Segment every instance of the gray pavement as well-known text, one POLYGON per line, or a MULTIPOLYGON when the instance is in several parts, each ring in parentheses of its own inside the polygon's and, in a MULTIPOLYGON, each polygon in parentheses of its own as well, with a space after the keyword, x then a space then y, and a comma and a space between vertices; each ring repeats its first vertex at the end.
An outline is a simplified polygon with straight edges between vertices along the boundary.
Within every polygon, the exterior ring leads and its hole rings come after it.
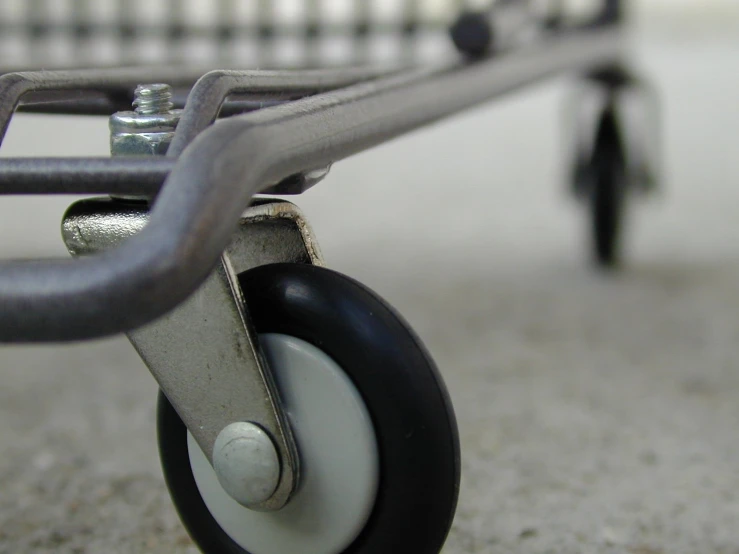
MULTIPOLYGON (((702 554, 739 553, 739 234, 739 156, 739 76, 738 39, 660 35, 639 42, 636 54, 665 96, 667 186, 663 196, 633 205, 627 267, 617 276, 598 275, 584 264, 584 215, 563 193, 557 122, 564 86, 557 84, 525 92, 338 164, 327 181, 299 200, 312 221, 329 264, 375 288, 401 311, 422 337, 445 375, 457 410, 463 446, 463 483, 458 514, 444 554, 504 553, 702 554)), ((72 554, 85 552, 182 554, 195 552, 172 509, 159 471, 154 429, 155 384, 125 339, 115 339, 80 345, 0 348, 0 554, 27 552, 72 554)), ((63 254, 57 231, 64 200, 3 199, 0 203, 0 249, 4 257, 63 254)), ((13 124, 3 155, 105 153, 105 121, 25 117, 13 124)))

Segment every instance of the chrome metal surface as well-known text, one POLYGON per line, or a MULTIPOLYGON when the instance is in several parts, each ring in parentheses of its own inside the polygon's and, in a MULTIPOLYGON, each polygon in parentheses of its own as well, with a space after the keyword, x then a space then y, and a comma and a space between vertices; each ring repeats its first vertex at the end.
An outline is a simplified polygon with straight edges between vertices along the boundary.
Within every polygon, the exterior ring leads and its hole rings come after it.
POLYGON ((234 272, 238 274, 259 266, 276 263, 304 263, 320 266, 325 266, 323 257, 311 227, 298 207, 289 202, 259 199, 240 218, 239 232, 233 236, 225 251, 229 258, 234 272))
POLYGON ((110 128, 112 132, 120 134, 123 133, 137 133, 174 132, 182 114, 182 110, 169 110, 156 113, 141 114, 134 111, 124 111, 113 114, 110 121, 110 128))
MULTIPOLYGON (((130 332, 129 337, 171 403, 204 452, 212 455, 216 438, 225 427, 234 422, 253 421, 263 427, 273 438, 281 460, 281 478, 274 495, 257 507, 262 510, 279 510, 289 499, 299 478, 298 453, 286 418, 282 411, 276 386, 258 348, 258 342, 249 324, 248 312, 237 279, 239 273, 260 265, 283 262, 323 264, 321 255, 308 224, 298 209, 288 202, 268 202, 249 208, 242 216, 238 228, 215 270, 193 296, 169 314, 150 324, 130 332)), ((148 217, 147 204, 103 199, 80 201, 70 208, 63 221, 63 237, 71 253, 83 256, 111 249, 122 242, 128 242, 145 227, 148 217)))
POLYGON ((68 209, 63 218, 62 225, 62 237, 69 252, 74 256, 80 256, 91 255, 101 251, 111 249, 137 234, 144 228, 148 220, 148 206, 145 202, 114 200, 107 198, 87 200, 75 203, 68 209))
MULTIPOLYGON (((230 254, 232 269, 238 274, 258 266, 274 263, 307 263, 320 266, 325 266, 322 254, 309 224, 298 207, 289 202, 258 198, 240 217, 237 233, 233 235, 225 251, 230 254)), ((123 240, 131 238, 143 230, 149 219, 148 206, 142 202, 124 202, 107 198, 94 198, 76 202, 65 213, 62 224, 62 237, 70 253, 76 256, 88 256, 118 246, 123 240)))
POLYGON ((257 509, 273 496, 280 479, 280 461, 274 445, 268 434, 257 425, 249 422, 235 422, 225 427, 216 439, 212 457, 214 470, 223 489, 235 500, 244 506, 257 509))
POLYGON ((137 85, 134 95, 133 103, 135 111, 117 112, 110 117, 109 126, 111 132, 110 143, 110 151, 113 156, 148 155, 162 155, 166 154, 175 132, 178 123, 182 114, 182 110, 173 110, 172 95, 172 88, 166 84, 137 85))
POLYGON ((7 261, 0 263, 0 305, 4 306, 0 327, 1 342, 68 341, 107 335, 139 327, 167 313, 193 293, 215 267, 236 226, 240 214, 255 193, 294 174, 331 163, 541 79, 571 71, 583 71, 618 63, 623 55, 621 30, 614 25, 557 34, 529 47, 472 63, 456 63, 436 69, 408 71, 221 121, 205 130, 182 152, 152 208, 150 222, 142 232, 113 251, 104 252, 97 257, 74 261, 7 261))

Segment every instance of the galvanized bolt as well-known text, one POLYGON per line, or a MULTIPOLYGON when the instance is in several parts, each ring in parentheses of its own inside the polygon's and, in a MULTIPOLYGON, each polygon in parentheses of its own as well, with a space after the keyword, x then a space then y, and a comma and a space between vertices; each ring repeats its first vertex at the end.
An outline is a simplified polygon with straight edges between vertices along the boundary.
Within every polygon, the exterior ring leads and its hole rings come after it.
POLYGON ((145 115, 164 114, 170 113, 174 106, 172 102, 172 91, 170 86, 166 84, 151 84, 149 85, 140 85, 135 89, 133 105, 137 114, 145 115))
POLYGON ((165 84, 149 84, 136 87, 134 103, 135 111, 119 112, 111 116, 109 125, 111 133, 111 152, 112 156, 133 155, 164 155, 169 147, 181 115, 182 111, 173 109, 171 86, 165 84))
POLYGON ((270 437, 261 427, 249 422, 236 422, 225 427, 219 434, 214 444, 213 453, 213 467, 223 489, 235 500, 244 506, 256 509, 259 505, 272 497, 279 483, 280 477, 280 460, 276 449, 270 437))

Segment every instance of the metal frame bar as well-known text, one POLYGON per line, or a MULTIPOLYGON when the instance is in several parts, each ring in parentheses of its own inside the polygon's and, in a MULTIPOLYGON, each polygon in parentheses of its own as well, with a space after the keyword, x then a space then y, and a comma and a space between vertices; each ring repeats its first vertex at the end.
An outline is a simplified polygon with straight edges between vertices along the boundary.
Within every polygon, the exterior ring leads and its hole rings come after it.
POLYGON ((9 195, 71 194, 79 195, 92 194, 108 194, 120 196, 156 196, 167 176, 175 165, 175 160, 162 157, 143 157, 73 158, 0 158, 0 194, 9 195))
POLYGON ((202 132, 181 154, 153 206, 149 225, 138 235, 111 251, 83 260, 0 261, 0 342, 72 341, 108 335, 137 328, 167 313, 190 295, 212 271, 235 228, 241 212, 265 183, 274 183, 301 171, 326 165, 536 81, 569 71, 585 71, 618 63, 623 55, 620 28, 603 25, 596 29, 573 30, 552 35, 535 45, 472 63, 457 63, 441 68, 405 72, 224 120, 202 132))
POLYGON ((263 107, 264 101, 276 96, 279 103, 338 88, 391 73, 388 68, 370 67, 288 71, 232 70, 193 66, 145 67, 125 67, 97 70, 68 70, 11 72, 0 76, 0 98, 5 99, 0 106, 0 143, 15 111, 30 111, 42 113, 107 114, 123 109, 130 109, 134 88, 143 82, 166 82, 180 91, 173 97, 175 107, 186 108, 185 127, 190 127, 194 120, 194 127, 200 130, 214 121, 222 108, 229 115, 263 107), (252 101, 237 97, 234 102, 225 103, 227 96, 241 94, 252 96, 252 101))
MULTIPOLYGON (((115 196, 132 196, 155 197, 176 163, 176 159, 150 156, 135 156, 108 158, 95 157, 87 158, 0 158, 0 195, 87 195, 107 194, 115 196)), ((267 185, 259 191, 264 194, 287 195, 301 194, 320 180, 309 178, 302 174, 297 174, 275 184, 267 185)))
POLYGON ((247 93, 255 95, 272 93, 280 96, 283 102, 321 92, 344 87, 392 73, 386 69, 374 68, 350 68, 341 70, 267 71, 244 71, 222 70, 211 71, 198 80, 192 89, 174 137, 167 154, 168 157, 178 157, 189 143, 199 134, 215 121, 227 97, 232 94, 247 93))
MULTIPOLYGON (((360 67, 340 70, 260 71, 214 70, 197 79, 203 73, 190 69, 183 73, 178 72, 177 85, 196 80, 191 90, 173 142, 169 149, 170 158, 176 157, 196 136, 215 121, 221 112, 228 116, 257 109, 268 102, 276 105, 310 95, 347 86, 391 73, 387 68, 360 67), (256 99, 225 102, 230 95, 248 94, 256 99)), ((9 158, 0 160, 0 194, 102 194, 155 196, 174 165, 173 159, 145 158, 9 158)), ((100 112, 110 115, 116 105, 130 108, 130 96, 137 83, 147 78, 147 71, 137 73, 137 69, 122 68, 97 72, 81 71, 27 72, 0 76, 0 96, 8 99, 0 108, 0 145, 16 108, 25 104, 37 111, 58 113, 60 109, 75 106, 78 113, 100 112), (73 91, 77 99, 70 103, 68 91, 73 91), (99 102, 101 93, 108 96, 108 101, 99 102), (112 101, 110 96, 124 99, 112 101)), ((279 187, 281 194, 303 192, 302 187, 279 187)), ((151 68, 149 80, 163 79, 158 69, 151 68)))
POLYGON ((130 103, 134 88, 142 82, 158 82, 162 80, 168 81, 177 86, 192 86, 203 73, 203 67, 168 66, 170 67, 126 67, 98 70, 46 71, 8 73, 0 76, 0 96, 3 100, 0 104, 0 145, 4 138, 13 115, 25 96, 27 102, 43 102, 59 99, 59 91, 72 91, 76 94, 85 93, 101 93, 107 96, 124 97, 130 103))

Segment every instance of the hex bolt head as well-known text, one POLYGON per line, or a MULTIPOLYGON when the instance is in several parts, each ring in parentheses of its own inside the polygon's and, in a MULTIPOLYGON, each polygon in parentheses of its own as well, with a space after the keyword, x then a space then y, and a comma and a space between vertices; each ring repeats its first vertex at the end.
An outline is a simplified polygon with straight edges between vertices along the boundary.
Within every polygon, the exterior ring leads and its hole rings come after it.
POLYGON ((214 444, 213 453, 213 467, 221 485, 228 494, 243 506, 258 510, 258 505, 268 500, 274 493, 279 483, 280 475, 280 460, 276 449, 270 437, 261 427, 249 422, 235 422, 225 427, 219 434, 214 444))

